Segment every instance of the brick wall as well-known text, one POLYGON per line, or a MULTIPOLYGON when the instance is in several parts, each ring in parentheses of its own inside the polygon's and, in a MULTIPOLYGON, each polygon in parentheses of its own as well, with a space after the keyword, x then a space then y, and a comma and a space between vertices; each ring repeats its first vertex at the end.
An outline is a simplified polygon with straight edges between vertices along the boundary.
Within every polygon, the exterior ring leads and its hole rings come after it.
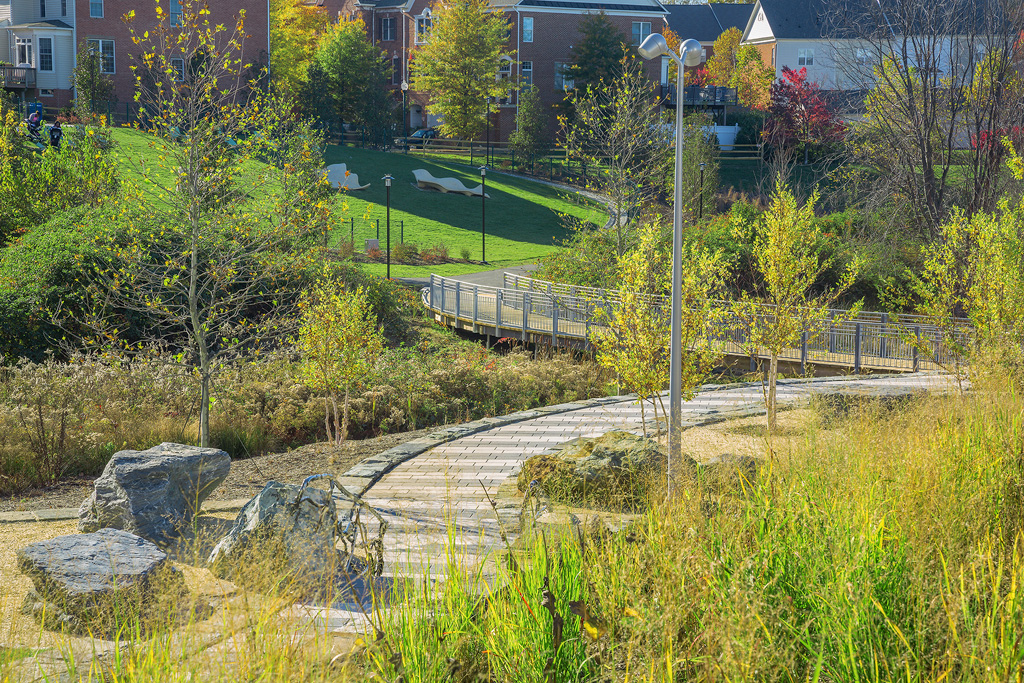
MULTIPOLYGON (((114 40, 115 59, 113 79, 117 100, 122 103, 134 100, 135 77, 130 67, 135 63, 131 57, 137 50, 131 39, 131 32, 123 17, 130 11, 136 11, 132 25, 138 35, 159 24, 155 10, 156 3, 151 0, 103 0, 103 18, 95 18, 90 16, 90 0, 76 0, 77 39, 80 45, 88 39, 114 40)), ((240 10, 245 9, 244 30, 248 37, 243 42, 243 62, 256 64, 266 61, 269 29, 268 5, 266 0, 235 0, 225 3, 214 0, 209 4, 211 25, 223 24, 228 30, 227 36, 233 31, 240 10)), ((169 2, 161 2, 160 6, 167 15, 169 2)))

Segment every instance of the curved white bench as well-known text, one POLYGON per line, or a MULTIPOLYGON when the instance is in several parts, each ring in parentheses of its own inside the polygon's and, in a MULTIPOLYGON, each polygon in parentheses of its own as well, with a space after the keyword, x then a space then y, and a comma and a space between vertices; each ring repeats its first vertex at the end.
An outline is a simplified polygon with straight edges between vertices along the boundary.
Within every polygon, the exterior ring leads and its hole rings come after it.
POLYGON ((436 189, 443 193, 457 193, 469 196, 490 196, 484 195, 482 185, 472 188, 466 187, 461 181, 456 178, 435 178, 426 169, 417 169, 412 171, 417 183, 418 187, 426 189, 436 189))
POLYGON ((370 184, 360 185, 358 177, 355 173, 347 172, 347 167, 344 163, 328 165, 324 170, 328 180, 332 186, 346 190, 360 190, 368 188, 370 184))

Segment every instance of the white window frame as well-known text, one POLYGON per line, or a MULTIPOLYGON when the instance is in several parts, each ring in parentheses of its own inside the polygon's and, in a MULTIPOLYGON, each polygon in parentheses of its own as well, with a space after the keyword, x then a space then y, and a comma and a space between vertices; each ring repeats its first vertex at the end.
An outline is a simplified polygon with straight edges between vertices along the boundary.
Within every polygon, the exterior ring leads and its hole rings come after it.
POLYGON ((706 62, 708 58, 707 55, 707 48, 702 46, 701 51, 701 60, 700 58, 701 63, 702 63, 706 62))
POLYGON ((432 23, 431 14, 428 7, 420 16, 415 17, 415 28, 414 43, 418 45, 427 44, 429 37, 429 33, 432 23))
POLYGON ((865 48, 856 48, 855 57, 856 65, 863 67, 873 66, 874 62, 874 53, 871 49, 865 48))
POLYGON ((568 77, 564 74, 564 70, 572 65, 568 62, 555 62, 554 90, 559 90, 564 92, 568 92, 574 89, 574 79, 568 77))
POLYGON ((798 48, 797 65, 802 67, 814 65, 814 48, 798 48))
POLYGON ((181 26, 181 18, 182 12, 180 0, 169 0, 169 20, 171 26, 181 26))
POLYGON ((169 62, 171 67, 175 74, 172 79, 176 82, 185 82, 185 59, 178 57, 180 58, 170 58, 169 62))
POLYGON ((397 54, 394 54, 391 59, 392 74, 389 82, 393 85, 399 85, 401 82, 402 68, 401 56, 397 54))
POLYGON ((652 33, 652 22, 636 21, 632 23, 632 33, 633 45, 638 45, 642 43, 644 39, 652 33))
POLYGON ((89 14, 90 18, 104 18, 104 0, 89 0, 89 14), (97 11, 97 6, 98 8, 98 14, 97 11))
POLYGON ((383 41, 388 42, 396 40, 397 36, 397 19, 392 16, 388 16, 380 18, 380 40, 383 41), (385 25, 387 25, 388 30, 385 32, 385 25))
POLYGON ((534 42, 534 17, 522 17, 522 42, 526 43, 530 43, 534 42))
POLYGON ((23 37, 15 35, 15 59, 16 65, 26 64, 34 68, 36 65, 35 61, 34 42, 32 37, 23 37), (26 48, 26 53, 27 59, 21 59, 22 48, 26 48))
POLYGON ((39 72, 52 73, 55 71, 55 61, 54 40, 53 36, 48 35, 46 36, 37 36, 37 62, 36 67, 39 72), (48 69, 43 68, 42 49, 42 41, 49 41, 49 48, 50 68, 48 69))
POLYGON ((522 61, 520 64, 520 72, 522 81, 522 85, 529 86, 533 85, 533 61, 522 61))
POLYGON ((86 42, 88 47, 96 50, 100 60, 100 73, 108 75, 116 74, 116 48, 114 39, 106 39, 88 38, 86 42), (110 48, 111 54, 110 58, 111 68, 109 71, 105 69, 104 44, 110 43, 110 48))

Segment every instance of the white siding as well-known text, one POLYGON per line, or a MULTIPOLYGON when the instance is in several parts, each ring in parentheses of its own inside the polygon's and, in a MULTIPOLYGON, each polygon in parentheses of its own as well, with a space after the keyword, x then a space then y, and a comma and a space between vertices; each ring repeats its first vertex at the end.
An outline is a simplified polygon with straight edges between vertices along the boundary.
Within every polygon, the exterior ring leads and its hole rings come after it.
POLYGON ((774 40, 774 34, 763 10, 758 5, 757 13, 754 17, 749 32, 746 37, 746 42, 762 42, 774 40))
POLYGON ((776 78, 781 77, 783 66, 798 71, 805 66, 798 63, 799 50, 814 50, 813 64, 807 67, 808 80, 815 82, 824 89, 835 89, 837 85, 835 63, 829 43, 823 40, 809 41, 786 40, 777 42, 776 63, 776 78))

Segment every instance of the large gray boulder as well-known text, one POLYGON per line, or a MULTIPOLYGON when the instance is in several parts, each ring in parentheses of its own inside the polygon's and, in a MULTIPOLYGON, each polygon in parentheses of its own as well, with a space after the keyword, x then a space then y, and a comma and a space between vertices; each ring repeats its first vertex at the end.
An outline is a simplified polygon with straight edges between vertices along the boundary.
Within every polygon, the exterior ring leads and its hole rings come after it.
POLYGON ((31 578, 35 591, 29 593, 24 605, 24 611, 35 615, 45 628, 81 633, 112 635, 125 625, 129 636, 152 616, 154 591, 176 595, 184 594, 184 583, 180 573, 172 568, 165 553, 154 544, 126 531, 105 528, 94 533, 61 536, 24 547, 16 553, 19 570, 31 578))
POLYGON ((654 440, 623 431, 611 431, 599 437, 574 439, 552 452, 534 455, 525 462, 518 476, 518 486, 521 491, 528 491, 532 482, 554 501, 571 505, 619 509, 636 509, 646 505, 650 485, 653 478, 664 473, 667 461, 666 454, 654 440))
POLYGON ((339 536, 337 507, 329 491, 271 481, 241 509, 229 533, 220 540, 211 553, 208 562, 215 575, 256 590, 272 588, 308 593, 320 590, 330 591, 345 574, 352 576, 364 570, 366 563, 337 550, 339 536))
POLYGON ((94 485, 94 492, 82 503, 79 513, 79 529, 84 532, 92 532, 104 528, 122 529, 162 545, 175 540, 182 528, 190 523, 206 498, 224 481, 230 470, 230 456, 222 450, 171 443, 164 443, 144 451, 125 450, 115 453, 94 485))

